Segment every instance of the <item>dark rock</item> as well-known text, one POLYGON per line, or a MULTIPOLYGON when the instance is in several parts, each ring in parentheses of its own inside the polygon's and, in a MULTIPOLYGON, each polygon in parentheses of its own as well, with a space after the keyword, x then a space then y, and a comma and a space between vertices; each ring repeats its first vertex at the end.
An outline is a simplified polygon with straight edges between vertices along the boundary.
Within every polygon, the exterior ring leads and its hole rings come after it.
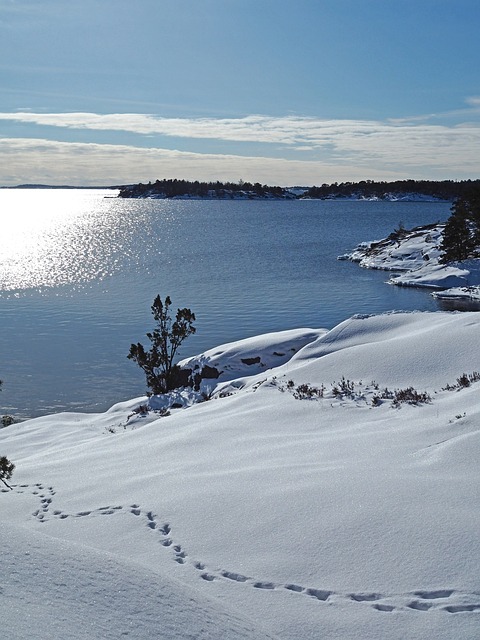
POLYGON ((218 369, 214 367, 210 367, 209 365, 205 365, 202 369, 201 374, 201 378, 204 379, 218 379, 221 373, 218 369))
POLYGON ((191 379, 192 369, 185 369, 178 367, 175 367, 173 372, 174 380, 172 388, 177 388, 189 386, 191 387, 192 385, 191 379))

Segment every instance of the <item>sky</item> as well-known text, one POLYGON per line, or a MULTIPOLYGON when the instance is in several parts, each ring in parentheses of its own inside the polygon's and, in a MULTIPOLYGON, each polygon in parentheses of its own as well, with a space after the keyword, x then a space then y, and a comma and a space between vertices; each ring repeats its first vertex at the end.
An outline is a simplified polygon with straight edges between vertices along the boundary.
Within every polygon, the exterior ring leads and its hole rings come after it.
POLYGON ((248 181, 287 186, 365 180, 428 179, 476 179, 480 177, 480 3, 476 0, 134 0, 0 0, 0 186, 37 183, 95 186, 154 181, 165 178, 248 181))

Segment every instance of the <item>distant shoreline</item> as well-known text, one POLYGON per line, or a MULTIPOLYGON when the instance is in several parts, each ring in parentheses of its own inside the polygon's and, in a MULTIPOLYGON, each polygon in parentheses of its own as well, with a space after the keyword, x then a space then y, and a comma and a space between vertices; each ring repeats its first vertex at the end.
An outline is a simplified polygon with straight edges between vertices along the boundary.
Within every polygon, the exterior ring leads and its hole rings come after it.
POLYGON ((467 195, 475 188, 480 188, 480 180, 464 180, 460 181, 448 180, 439 181, 417 180, 402 180, 390 182, 378 182, 367 180, 356 182, 325 184, 318 186, 302 186, 284 187, 239 181, 238 183, 214 181, 204 182, 175 179, 164 179, 148 183, 105 185, 104 186, 27 184, 0 187, 0 189, 47 189, 118 190, 118 197, 138 199, 229 200, 343 200, 409 202, 452 202, 467 195))
POLYGON ((309 187, 303 186, 285 187, 264 185, 241 181, 237 183, 227 182, 204 182, 173 179, 166 179, 144 184, 129 185, 120 189, 119 198, 179 199, 265 200, 332 199, 403 201, 452 201, 467 194, 474 186, 480 187, 480 181, 424 181, 406 180, 391 182, 362 181, 309 187))
POLYGON ((84 186, 62 185, 55 185, 33 184, 20 184, 22 185, 8 186, 0 186, 0 189, 7 189, 11 190, 18 189, 26 189, 33 190, 37 189, 42 190, 52 189, 59 190, 66 190, 64 189, 73 190, 118 190, 124 187, 120 186, 84 186))

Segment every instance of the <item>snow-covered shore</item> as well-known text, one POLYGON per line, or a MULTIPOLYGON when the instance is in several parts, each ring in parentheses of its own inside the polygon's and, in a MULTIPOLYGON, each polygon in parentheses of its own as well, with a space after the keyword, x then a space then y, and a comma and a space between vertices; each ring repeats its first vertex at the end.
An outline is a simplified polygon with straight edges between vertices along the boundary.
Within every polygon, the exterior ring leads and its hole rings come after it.
POLYGON ((363 243, 350 253, 338 258, 346 259, 359 263, 360 267, 398 272, 389 278, 388 283, 401 286, 422 287, 433 289, 432 295, 439 298, 453 300, 480 301, 480 260, 476 259, 460 262, 444 264, 440 262, 440 245, 445 224, 439 224, 419 227, 410 230, 398 229, 385 239, 363 243))
MULTIPOLYGON (((194 404, 194 397, 169 412, 139 411, 146 397, 117 404, 104 414, 61 414, 35 419, 0 430, 0 452, 16 463, 12 490, 0 491, 2 554, 2 631, 10 640, 154 638, 245 639, 261 638, 345 640, 432 640, 472 640, 478 636, 480 609, 478 513, 480 434, 479 388, 480 314, 439 312, 353 317, 332 329, 303 329, 258 337, 222 346, 183 363, 191 368, 209 366, 219 377, 201 382, 210 400, 194 404)), ((151 402, 158 409, 171 404, 165 396, 151 402)))

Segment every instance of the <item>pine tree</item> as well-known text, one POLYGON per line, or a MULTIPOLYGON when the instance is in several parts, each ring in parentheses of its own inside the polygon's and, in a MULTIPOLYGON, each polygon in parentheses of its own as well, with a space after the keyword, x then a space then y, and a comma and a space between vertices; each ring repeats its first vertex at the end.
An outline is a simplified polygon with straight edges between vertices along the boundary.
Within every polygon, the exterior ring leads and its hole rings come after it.
POLYGON ((469 256, 474 247, 468 220, 462 216, 452 215, 448 220, 445 227, 442 240, 440 247, 442 252, 441 262, 445 263, 466 260, 469 256))
POLYGON ((141 343, 132 344, 127 357, 137 363, 145 371, 147 385, 153 394, 165 393, 176 387, 176 380, 178 367, 173 363, 179 348, 186 338, 195 333, 196 329, 193 325, 196 316, 189 308, 178 309, 174 321, 170 315, 171 299, 167 296, 163 304, 159 294, 155 299, 151 309, 157 325, 153 332, 146 334, 151 343, 151 349, 147 352, 141 343))
POLYGON ((445 226, 442 241, 440 246, 442 253, 440 261, 444 263, 456 261, 461 261, 477 256, 477 252, 480 245, 480 196, 477 192, 473 192, 468 198, 458 199, 453 205, 451 209, 452 213, 445 226))

